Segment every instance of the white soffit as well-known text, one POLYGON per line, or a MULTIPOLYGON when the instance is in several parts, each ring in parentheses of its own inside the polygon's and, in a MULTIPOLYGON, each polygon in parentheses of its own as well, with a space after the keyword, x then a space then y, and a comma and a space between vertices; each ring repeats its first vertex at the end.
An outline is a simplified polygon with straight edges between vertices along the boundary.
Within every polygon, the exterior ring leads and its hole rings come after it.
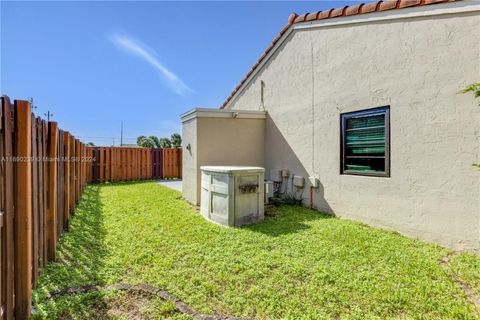
POLYGON ((182 123, 196 118, 226 118, 249 119, 266 119, 266 112, 262 111, 240 110, 227 110, 204 108, 195 108, 191 110, 184 113, 180 116, 182 123))

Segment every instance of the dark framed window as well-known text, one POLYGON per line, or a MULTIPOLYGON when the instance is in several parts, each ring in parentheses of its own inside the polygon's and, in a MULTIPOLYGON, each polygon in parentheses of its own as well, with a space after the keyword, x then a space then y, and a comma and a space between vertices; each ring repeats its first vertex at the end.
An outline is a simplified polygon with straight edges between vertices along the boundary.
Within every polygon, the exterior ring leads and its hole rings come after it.
POLYGON ((341 114, 341 174, 347 174, 390 177, 390 125, 389 106, 388 106, 341 114))

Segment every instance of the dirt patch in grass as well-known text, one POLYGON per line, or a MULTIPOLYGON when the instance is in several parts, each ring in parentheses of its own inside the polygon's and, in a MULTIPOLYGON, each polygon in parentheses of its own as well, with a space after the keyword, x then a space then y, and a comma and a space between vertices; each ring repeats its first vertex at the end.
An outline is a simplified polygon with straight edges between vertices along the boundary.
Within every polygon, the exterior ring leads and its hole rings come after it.
MULTIPOLYGON (((176 316, 180 317, 179 312, 175 309, 175 305, 169 301, 163 301, 160 299, 147 294, 128 291, 126 292, 119 292, 114 299, 107 300, 105 307, 107 317, 113 319, 125 319, 138 320, 159 319, 176 316)), ((185 317, 186 320, 191 318, 185 317)))
MULTIPOLYGON (((92 292, 116 290, 125 290, 131 294, 138 293, 145 297, 145 295, 149 295, 155 298, 161 298, 164 302, 161 309, 164 309, 167 305, 170 310, 173 306, 173 310, 192 317, 193 319, 206 320, 244 320, 240 318, 224 316, 208 315, 198 313, 195 309, 181 301, 171 294, 159 288, 144 284, 134 285, 122 283, 105 286, 90 285, 79 287, 71 287, 53 291, 48 294, 53 298, 57 297, 92 292)), ((135 311, 139 310, 137 306, 131 310, 135 311)))
POLYGON ((454 277, 464 290, 466 294, 475 305, 480 314, 480 258, 479 253, 469 252, 464 252, 451 255, 447 259, 448 266, 454 277))
MULTIPOLYGON (((117 291, 106 294, 80 294, 77 298, 86 302, 87 309, 83 310, 75 305, 63 306, 62 310, 58 315, 58 319, 62 320, 91 319, 103 319, 107 320, 114 319, 142 320, 161 319, 192 319, 180 313, 172 302, 163 300, 145 293, 129 291, 117 291)), ((37 314, 33 319, 45 319, 37 314)), ((58 303, 62 304, 62 301, 52 301, 52 304, 58 303)))

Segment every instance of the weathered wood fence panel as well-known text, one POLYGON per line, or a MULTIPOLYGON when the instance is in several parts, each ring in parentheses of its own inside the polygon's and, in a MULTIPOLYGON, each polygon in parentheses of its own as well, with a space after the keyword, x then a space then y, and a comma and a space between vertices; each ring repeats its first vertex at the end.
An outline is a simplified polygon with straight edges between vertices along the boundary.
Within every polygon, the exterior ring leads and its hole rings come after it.
POLYGON ((68 226, 68 222, 88 180, 87 176, 90 165, 86 163, 87 147, 67 132, 59 129, 56 122, 48 122, 35 116, 31 111, 30 102, 16 100, 12 106, 9 97, 3 96, 0 102, 0 264, 0 319, 27 319, 31 313, 32 290, 36 285, 40 273, 48 261, 55 259, 56 244, 61 234, 68 226))
POLYGON ((181 161, 182 157, 181 153, 181 149, 162 149, 163 155, 163 178, 172 178, 181 177, 181 161))
POLYGON ((163 154, 162 149, 152 149, 152 174, 154 179, 159 179, 163 178, 163 154))
MULTIPOLYGON (((57 168, 57 177, 56 190, 57 200, 56 211, 57 215, 56 218, 56 236, 57 242, 61 234, 64 229, 63 216, 64 218, 64 191, 65 193, 64 184, 65 174, 64 165, 65 161, 56 161, 55 164, 57 168)), ((58 159, 64 159, 65 153, 64 148, 64 131, 59 129, 57 135, 58 136, 57 153, 58 159)))
POLYGON ((175 148, 158 149, 144 148, 120 147, 87 147, 87 155, 92 158, 92 161, 87 169, 89 171, 86 175, 88 182, 99 183, 105 182, 154 179, 175 178, 181 178, 182 154, 182 150, 175 148))
POLYGON ((15 230, 14 223, 14 170, 12 161, 6 161, 13 157, 14 126, 13 119, 13 107, 8 98, 2 98, 0 109, 0 150, 2 158, 0 168, 0 239, 1 243, 0 248, 1 267, 0 272, 0 300, 2 317, 5 319, 13 319, 14 311, 14 288, 15 284, 14 263, 15 255, 14 234, 15 230))
POLYGON ((56 159, 58 156, 58 127, 56 122, 50 122, 48 125, 48 135, 47 154, 49 159, 48 163, 47 180, 47 206, 46 231, 46 246, 47 250, 46 259, 49 261, 55 259, 56 243, 58 238, 57 235, 57 192, 58 172, 57 161, 51 161, 51 159, 56 159))
POLYGON ((30 160, 32 153, 32 122, 31 107, 29 103, 25 101, 15 101, 14 110, 15 135, 14 148, 14 156, 18 157, 18 161, 14 161, 15 173, 14 215, 15 227, 14 237, 15 263, 14 269, 15 277, 15 318, 20 319, 27 319, 30 315, 31 311, 32 287, 32 272, 36 271, 32 265, 34 258, 32 247, 33 230, 32 225, 32 164, 30 160))

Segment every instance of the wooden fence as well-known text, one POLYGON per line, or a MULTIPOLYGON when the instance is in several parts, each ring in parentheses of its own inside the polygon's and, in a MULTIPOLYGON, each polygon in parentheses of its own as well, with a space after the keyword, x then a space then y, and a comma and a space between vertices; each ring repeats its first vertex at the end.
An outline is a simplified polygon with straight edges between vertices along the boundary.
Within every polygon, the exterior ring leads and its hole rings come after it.
POLYGON ((2 96, 0 102, 0 305, 0 319, 26 319, 31 315, 32 289, 36 286, 39 274, 48 261, 55 259, 56 245, 61 234, 68 229, 69 221, 80 198, 86 183, 125 180, 139 180, 157 178, 181 178, 181 149, 109 148, 87 147, 67 131, 59 129, 56 122, 48 122, 32 114, 29 101, 16 100, 13 104, 7 96, 2 96))
POLYGON ((137 180, 156 179, 181 178, 182 172, 182 149, 172 148, 153 149, 149 148, 103 147, 88 147, 88 155, 92 158, 91 166, 87 175, 88 182, 98 183, 96 182, 137 180))
POLYGON ((12 104, 7 96, 2 96, 1 100, 0 115, 0 246, 0 319, 27 319, 31 313, 32 288, 36 285, 39 273, 48 261, 55 259, 56 244, 62 232, 67 229, 70 217, 87 181, 87 164, 84 160, 87 154, 87 147, 67 132, 59 129, 56 122, 47 122, 35 116, 31 111, 30 102, 17 100, 12 104))

